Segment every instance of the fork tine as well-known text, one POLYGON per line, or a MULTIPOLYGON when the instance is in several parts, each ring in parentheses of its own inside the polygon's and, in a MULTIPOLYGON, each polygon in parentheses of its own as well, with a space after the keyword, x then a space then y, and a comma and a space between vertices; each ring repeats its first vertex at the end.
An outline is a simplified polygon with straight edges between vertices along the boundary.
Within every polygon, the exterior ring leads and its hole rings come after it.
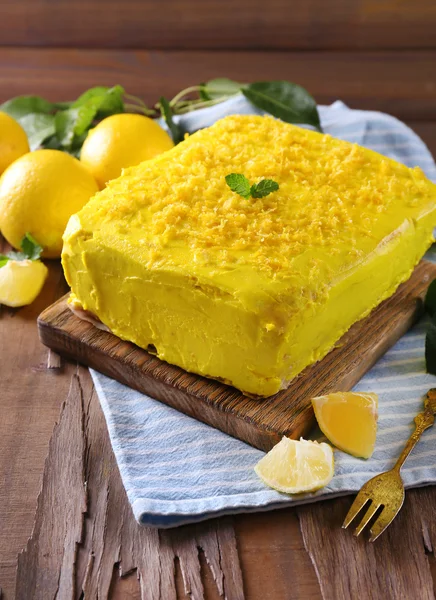
POLYGON ((362 531, 369 522, 376 512, 380 506, 380 504, 378 504, 372 501, 372 502, 365 514, 362 520, 355 530, 354 534, 356 537, 359 536, 362 531))
POLYGON ((370 530, 370 536, 369 541, 374 542, 385 530, 391 523, 395 517, 398 513, 401 507, 401 505, 395 509, 385 506, 373 525, 370 530))
POLYGON ((347 514, 343 523, 342 528, 347 528, 353 520, 370 499, 363 493, 362 489, 356 497, 347 514))

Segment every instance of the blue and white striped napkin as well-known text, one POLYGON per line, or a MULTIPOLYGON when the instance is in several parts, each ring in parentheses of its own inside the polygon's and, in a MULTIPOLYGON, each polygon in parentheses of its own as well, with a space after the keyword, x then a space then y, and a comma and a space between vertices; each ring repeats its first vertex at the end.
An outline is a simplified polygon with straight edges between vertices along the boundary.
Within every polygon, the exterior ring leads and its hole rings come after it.
MULTIPOLYGON (((158 401, 137 392, 96 372, 91 372, 107 423, 112 444, 123 481, 137 521, 150 526, 170 527, 231 513, 266 510, 355 492, 373 475, 391 467, 412 430, 414 416, 423 407, 423 396, 428 389, 436 386, 436 377, 425 374, 424 345, 426 324, 424 320, 402 338, 354 388, 359 391, 370 391, 379 393, 379 426, 375 454, 367 461, 354 458, 339 451, 335 451, 335 476, 328 486, 316 493, 295 499, 268 488, 255 475, 253 468, 264 453, 238 440, 182 414, 158 401)), ((411 167, 418 165, 436 182, 436 166, 427 148, 417 135, 397 119, 382 113, 352 110, 337 101, 330 107, 320 107, 321 122, 325 131, 337 137, 361 144, 400 161, 411 167)), ((407 488, 436 483, 436 428, 424 433, 422 440, 408 460, 402 472, 407 488)), ((218 106, 186 115, 183 120, 185 125, 192 130, 207 126, 227 114, 245 114, 258 112, 242 97, 237 97, 218 106)))

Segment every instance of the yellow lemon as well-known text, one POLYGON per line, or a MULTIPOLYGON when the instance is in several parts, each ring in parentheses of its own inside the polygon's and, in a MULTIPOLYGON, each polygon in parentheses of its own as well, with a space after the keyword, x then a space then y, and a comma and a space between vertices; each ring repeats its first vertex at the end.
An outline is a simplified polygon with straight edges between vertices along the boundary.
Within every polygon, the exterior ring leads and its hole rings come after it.
POLYGON ((102 189, 109 180, 119 177, 123 168, 134 166, 172 148, 174 145, 169 135, 161 128, 157 122, 145 116, 136 114, 117 114, 106 118, 90 131, 82 147, 80 159, 93 175, 102 189))
POLYGON ((26 133, 19 123, 7 114, 3 112, 0 112, 0 176, 8 166, 22 155, 28 153, 30 150, 26 133))
POLYGON ((42 288, 48 273, 47 267, 41 261, 25 260, 21 261, 9 260, 4 266, 0 268, 0 303, 12 307, 18 307, 31 304, 39 294, 42 288))
POLYGON ((356 457, 369 458, 374 450, 376 438, 378 411, 378 396, 374 393, 339 392, 313 398, 312 403, 319 426, 324 434, 334 446, 356 457))
POLYGON ((98 190, 97 182, 80 161, 61 151, 44 149, 31 152, 21 157, 8 167, 0 179, 0 229, 7 241, 16 248, 20 248, 21 240, 28 231, 44 249, 42 256, 49 258, 59 257, 62 249, 62 236, 70 216, 80 210, 84 205, 98 190))
POLYGON ((291 494, 314 491, 323 487, 331 481, 334 473, 334 461, 332 448, 327 444, 302 439, 298 441, 283 437, 281 441, 256 464, 254 472, 269 486, 279 491, 291 494))

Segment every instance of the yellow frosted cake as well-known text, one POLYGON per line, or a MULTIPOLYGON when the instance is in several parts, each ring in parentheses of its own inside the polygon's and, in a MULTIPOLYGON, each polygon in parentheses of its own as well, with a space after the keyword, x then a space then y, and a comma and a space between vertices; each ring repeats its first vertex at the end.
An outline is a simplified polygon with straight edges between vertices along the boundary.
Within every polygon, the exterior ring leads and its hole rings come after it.
POLYGON ((224 381, 247 393, 266 397, 286 387, 305 367, 322 358, 349 327, 396 290, 408 277, 433 240, 433 229, 436 224, 436 189, 419 168, 412 169, 367 149, 267 117, 253 116, 230 116, 194 134, 168 152, 128 170, 93 197, 82 210, 71 218, 64 236, 63 267, 72 291, 72 304, 90 312, 118 336, 145 348, 154 348, 159 358, 195 373, 224 381), (279 189, 262 198, 245 198, 232 191, 224 178, 231 173, 242 173, 253 183, 269 177, 278 183, 279 189))

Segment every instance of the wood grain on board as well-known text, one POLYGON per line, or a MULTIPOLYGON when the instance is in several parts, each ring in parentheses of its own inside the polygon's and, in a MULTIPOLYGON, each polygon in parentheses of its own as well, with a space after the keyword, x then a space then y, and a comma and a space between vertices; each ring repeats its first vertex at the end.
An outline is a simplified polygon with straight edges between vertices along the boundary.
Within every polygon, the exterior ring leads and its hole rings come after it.
POLYGON ((396 293, 371 312, 369 316, 353 325, 324 359, 303 371, 287 389, 265 399, 248 398, 236 389, 216 381, 204 378, 162 361, 138 347, 99 329, 73 315, 68 307, 66 296, 44 311, 38 319, 40 338, 43 343, 60 354, 89 366, 165 403, 182 412, 263 450, 270 450, 284 435, 297 439, 307 433, 315 422, 310 398, 335 390, 350 390, 371 367, 414 323, 422 307, 422 298, 430 281, 436 277, 436 266, 424 260, 417 267, 409 280, 400 286, 396 293))
POLYGON ((96 48, 229 49, 306 49, 413 48, 435 47, 436 8, 433 0, 396 1, 392 0, 330 0, 327 5, 325 0, 272 0, 266 4, 263 0, 164 0, 78 0, 73 3, 69 0, 6 0, 1 3, 0 40, 4 46, 60 46, 96 48))
POLYGON ((425 121, 436 121, 436 93, 435 76, 436 50, 341 52, 279 52, 143 51, 11 48, 0 48, 0 103, 19 94, 40 94, 53 101, 72 100, 88 88, 98 85, 123 85, 128 93, 142 97, 150 106, 163 96, 170 98, 186 87, 217 77, 227 77, 243 82, 279 79, 287 79, 306 87, 321 105, 339 99, 354 108, 384 111, 404 120, 425 121))

